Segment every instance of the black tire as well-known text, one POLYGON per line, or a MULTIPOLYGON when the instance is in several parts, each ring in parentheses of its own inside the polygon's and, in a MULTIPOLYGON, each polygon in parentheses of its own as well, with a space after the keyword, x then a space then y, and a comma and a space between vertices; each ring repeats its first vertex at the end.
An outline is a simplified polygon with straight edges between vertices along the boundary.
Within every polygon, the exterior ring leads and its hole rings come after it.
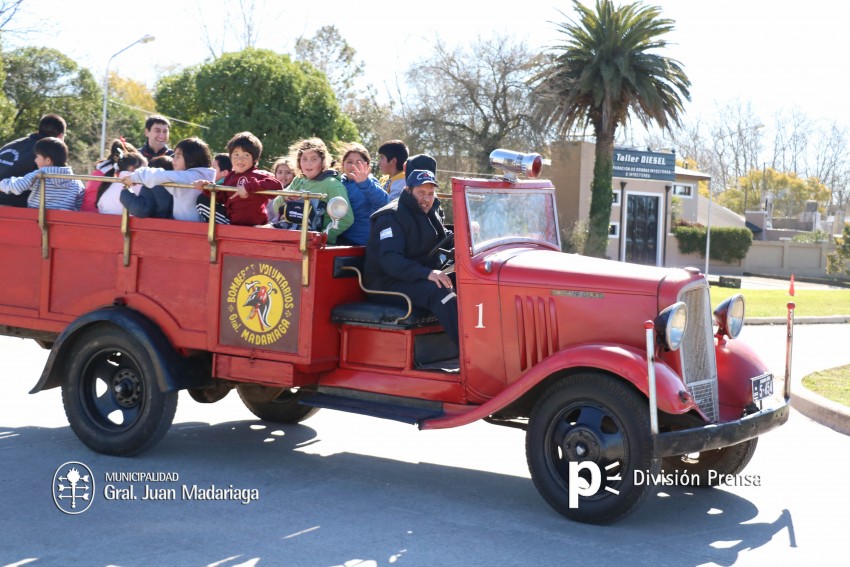
MULTIPOLYGON (((635 470, 658 474, 661 460, 652 458, 652 443, 646 399, 619 379, 603 373, 586 373, 563 379, 552 385, 536 403, 530 418, 526 439, 526 450, 529 469, 535 486, 550 506, 569 519, 585 523, 606 524, 616 522, 633 512, 655 489, 650 483, 635 483, 635 470), (600 486, 596 492, 585 496, 578 492, 577 506, 570 507, 570 462, 585 463, 589 461, 598 466, 600 486)), ((593 465, 587 465, 585 469, 576 468, 575 477, 581 480, 579 489, 589 490, 593 474, 593 465)))
POLYGON ((120 456, 136 455, 152 447, 163 437, 170 427, 176 411, 178 392, 162 392, 158 385, 155 368, 148 354, 138 341, 115 325, 101 324, 81 332, 71 347, 69 372, 62 386, 62 396, 66 414, 72 429, 83 443, 98 453, 120 456))
POLYGON ((662 463, 665 473, 672 473, 676 471, 690 475, 697 475, 700 482, 691 484, 700 487, 710 487, 722 484, 724 475, 736 475, 743 471, 751 459, 757 446, 758 437, 738 444, 718 449, 691 454, 664 458, 662 463))
POLYGON ((237 386, 237 390, 241 399, 246 408, 257 417, 263 420, 277 423, 294 424, 304 421, 318 412, 319 408, 298 404, 300 394, 298 390, 291 389, 285 390, 276 398, 270 401, 261 401, 253 400, 245 394, 243 388, 237 386))

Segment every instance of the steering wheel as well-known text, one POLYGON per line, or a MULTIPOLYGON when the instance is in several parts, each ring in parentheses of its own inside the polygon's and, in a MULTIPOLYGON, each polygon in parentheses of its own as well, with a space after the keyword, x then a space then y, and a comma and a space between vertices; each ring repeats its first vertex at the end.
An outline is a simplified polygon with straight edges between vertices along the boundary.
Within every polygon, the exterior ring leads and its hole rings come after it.
POLYGON ((449 234, 439 241, 427 255, 426 258, 431 258, 440 253, 444 254, 446 259, 442 261, 439 269, 442 270, 450 266, 454 263, 454 256, 455 252, 454 243, 454 234, 449 234), (451 248, 447 249, 443 248, 451 243, 451 248))

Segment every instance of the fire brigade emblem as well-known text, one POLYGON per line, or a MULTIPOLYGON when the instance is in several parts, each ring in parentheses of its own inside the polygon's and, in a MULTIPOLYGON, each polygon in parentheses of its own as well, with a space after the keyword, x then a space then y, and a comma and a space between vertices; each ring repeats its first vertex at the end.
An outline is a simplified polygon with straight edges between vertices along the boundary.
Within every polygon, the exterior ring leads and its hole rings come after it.
POLYGON ((74 515, 83 513, 90 507, 93 501, 95 486, 94 475, 87 465, 79 462, 67 462, 60 466, 54 473, 52 490, 54 502, 59 510, 67 514, 74 515))
POLYGON ((225 258, 225 277, 222 288, 222 316, 221 341, 225 344, 266 348, 293 352, 297 350, 298 304, 300 289, 299 283, 300 265, 296 263, 256 261, 245 263, 236 263, 239 259, 225 258))

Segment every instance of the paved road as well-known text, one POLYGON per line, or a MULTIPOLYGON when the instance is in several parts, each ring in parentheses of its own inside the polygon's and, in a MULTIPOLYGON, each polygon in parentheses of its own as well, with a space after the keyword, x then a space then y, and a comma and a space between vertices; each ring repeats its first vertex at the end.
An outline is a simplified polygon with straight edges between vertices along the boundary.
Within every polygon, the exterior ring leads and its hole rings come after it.
MULTIPOLYGON (((38 377, 46 354, 32 343, 0 337, 0 565, 83 565, 350 566, 481 566, 642 565, 845 565, 848 547, 846 514, 850 503, 845 474, 850 464, 850 439, 793 412, 788 425, 763 437, 746 474, 758 475, 763 485, 704 490, 664 489, 627 520, 607 528, 572 523, 555 514, 537 494, 527 474, 522 432, 479 423, 448 431, 420 432, 410 426, 322 410, 302 426, 273 427, 254 420, 233 394, 216 405, 203 406, 182 395, 175 424, 161 444, 138 458, 124 459, 93 454, 69 430, 56 389, 31 396, 26 393, 38 377), (65 461, 81 461, 91 467, 99 483, 107 472, 175 472, 181 484, 257 489, 260 499, 252 503, 193 501, 106 501, 98 494, 90 510, 78 516, 63 515, 53 505, 50 486, 55 469, 65 461)), ((795 381, 814 369, 850 363, 850 325, 809 325, 796 328, 795 381)), ((783 327, 745 327, 743 337, 759 346, 771 367, 780 373, 783 365, 783 327)))

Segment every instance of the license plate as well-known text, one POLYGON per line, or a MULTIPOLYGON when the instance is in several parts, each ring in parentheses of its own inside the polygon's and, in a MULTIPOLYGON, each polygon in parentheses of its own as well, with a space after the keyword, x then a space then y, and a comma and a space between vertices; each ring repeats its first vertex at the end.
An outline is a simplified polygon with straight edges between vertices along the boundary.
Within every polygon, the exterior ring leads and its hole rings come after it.
POLYGON ((773 374, 767 374, 758 377, 752 378, 752 387, 753 401, 757 401, 772 396, 774 392, 773 385, 773 374))

